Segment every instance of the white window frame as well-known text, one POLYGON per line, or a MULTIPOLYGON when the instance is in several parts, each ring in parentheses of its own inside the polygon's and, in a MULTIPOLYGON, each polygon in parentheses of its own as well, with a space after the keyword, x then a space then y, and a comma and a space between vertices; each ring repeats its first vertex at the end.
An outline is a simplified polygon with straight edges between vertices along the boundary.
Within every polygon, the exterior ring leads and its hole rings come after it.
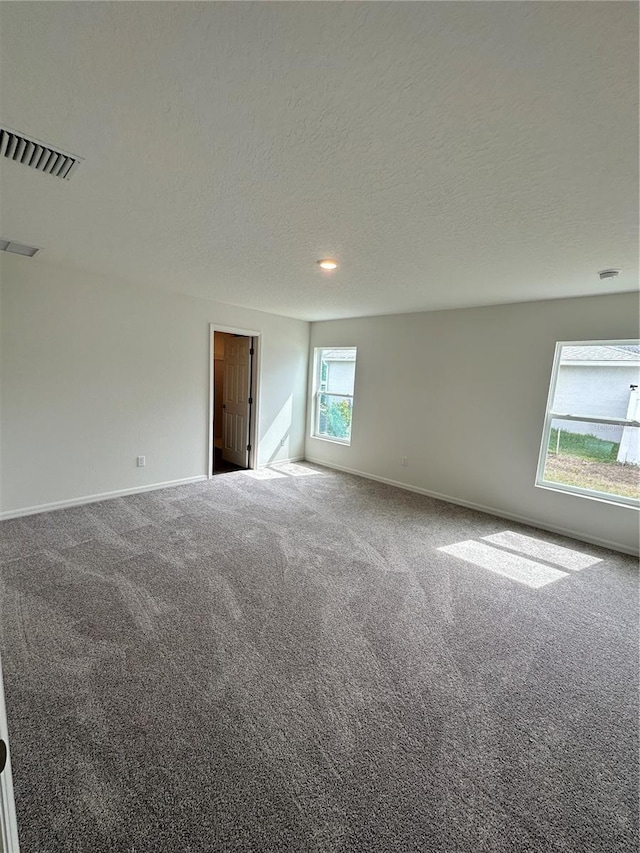
POLYGON ((535 482, 535 487, 571 494, 604 502, 639 509, 640 503, 638 499, 587 489, 577 486, 559 483, 544 479, 551 425, 553 420, 573 421, 624 426, 640 427, 640 422, 623 418, 607 418, 588 415, 561 413, 552 409, 559 372, 562 350, 566 346, 618 346, 638 344, 638 339, 625 339, 621 340, 560 341, 556 344, 550 384, 545 413, 545 417, 535 482))
MULTIPOLYGON (((354 393, 355 391, 355 372, 357 361, 357 347, 333 346, 314 347, 313 388, 313 405, 311 437, 320 440, 350 446, 352 430, 351 429, 349 438, 345 439, 319 434, 320 405, 319 400, 321 394, 346 398, 351 400, 351 409, 353 418, 353 408, 354 394, 334 394, 322 385, 321 376, 322 352, 328 350, 340 350, 351 351, 355 353, 354 366, 354 393)), ((354 425, 352 420, 351 427, 354 425)))

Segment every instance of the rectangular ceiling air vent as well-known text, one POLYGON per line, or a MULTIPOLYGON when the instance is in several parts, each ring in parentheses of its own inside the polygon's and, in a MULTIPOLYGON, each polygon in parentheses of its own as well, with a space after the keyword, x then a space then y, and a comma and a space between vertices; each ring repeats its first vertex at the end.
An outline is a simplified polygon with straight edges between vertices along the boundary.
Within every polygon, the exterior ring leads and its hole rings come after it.
POLYGON ((40 141, 5 127, 0 127, 0 156, 57 177, 68 180, 84 159, 50 146, 40 141))
POLYGON ((11 241, 0 239, 0 251, 4 251, 29 257, 33 257, 39 250, 38 248, 19 243, 15 241, 11 241))

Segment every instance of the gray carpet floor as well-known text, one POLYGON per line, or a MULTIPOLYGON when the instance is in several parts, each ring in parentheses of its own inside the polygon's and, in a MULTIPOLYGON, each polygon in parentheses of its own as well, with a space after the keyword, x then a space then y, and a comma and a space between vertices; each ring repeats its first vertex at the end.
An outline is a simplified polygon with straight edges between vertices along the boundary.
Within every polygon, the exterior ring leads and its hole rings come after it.
POLYGON ((198 853, 228 851, 511 853, 631 853, 638 849, 638 567, 635 559, 306 463, 271 472, 237 472, 205 482, 4 522, 0 526, 0 648, 3 662, 22 853, 198 853), (521 544, 535 540, 571 548, 600 561, 558 570, 557 549, 535 544, 524 574, 556 568, 552 581, 536 587, 504 575, 522 564, 521 544), (508 531, 531 537, 511 547, 488 543, 488 569, 439 548, 508 531))

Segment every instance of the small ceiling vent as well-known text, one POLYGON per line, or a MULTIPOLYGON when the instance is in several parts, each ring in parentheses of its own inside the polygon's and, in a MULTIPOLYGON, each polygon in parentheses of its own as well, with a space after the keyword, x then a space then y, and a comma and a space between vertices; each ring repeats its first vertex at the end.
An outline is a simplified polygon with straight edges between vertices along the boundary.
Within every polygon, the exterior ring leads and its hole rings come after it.
POLYGON ((613 268, 602 270, 598 273, 600 279, 603 280, 614 278, 618 276, 621 270, 613 268))
POLYGON ((50 146, 40 141, 4 127, 0 127, 0 156, 57 177, 68 180, 84 159, 50 146))
POLYGON ((4 240, 0 238, 0 251, 4 251, 29 257, 34 257, 39 250, 38 248, 19 243, 15 241, 4 240))

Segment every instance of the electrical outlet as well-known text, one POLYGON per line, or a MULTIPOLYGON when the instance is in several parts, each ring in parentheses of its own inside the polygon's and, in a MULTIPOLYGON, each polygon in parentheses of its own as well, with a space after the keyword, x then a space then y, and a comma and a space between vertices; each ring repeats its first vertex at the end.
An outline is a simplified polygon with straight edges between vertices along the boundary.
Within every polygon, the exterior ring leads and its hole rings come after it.
POLYGON ((137 467, 145 467, 146 463, 146 457, 144 456, 138 456, 136 459, 136 463, 137 467))
POLYGON ((284 447, 285 445, 285 439, 281 439, 280 444, 281 447, 284 447))
POLYGON ((401 459, 401 463, 403 467, 406 467, 408 464, 408 458, 405 456, 404 455, 401 459))

